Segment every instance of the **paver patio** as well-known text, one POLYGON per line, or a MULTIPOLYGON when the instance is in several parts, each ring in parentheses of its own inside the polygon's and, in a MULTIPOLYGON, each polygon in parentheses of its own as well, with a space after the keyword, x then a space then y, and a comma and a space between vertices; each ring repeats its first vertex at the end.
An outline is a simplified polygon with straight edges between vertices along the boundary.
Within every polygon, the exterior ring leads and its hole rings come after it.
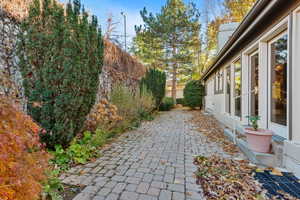
POLYGON ((220 147, 216 144, 207 142, 206 137, 194 130, 195 128, 190 121, 193 115, 190 112, 179 110, 175 110, 162 114, 153 121, 143 123, 141 127, 136 130, 125 133, 120 137, 111 145, 101 151, 102 157, 91 163, 73 168, 61 177, 64 183, 74 185, 86 185, 87 187, 73 199, 76 200, 145 200, 177 200, 204 199, 200 185, 196 185, 196 179, 193 174, 197 169, 193 162, 194 155, 203 155, 208 156, 213 154, 217 154, 226 157, 231 157, 224 153, 220 147))

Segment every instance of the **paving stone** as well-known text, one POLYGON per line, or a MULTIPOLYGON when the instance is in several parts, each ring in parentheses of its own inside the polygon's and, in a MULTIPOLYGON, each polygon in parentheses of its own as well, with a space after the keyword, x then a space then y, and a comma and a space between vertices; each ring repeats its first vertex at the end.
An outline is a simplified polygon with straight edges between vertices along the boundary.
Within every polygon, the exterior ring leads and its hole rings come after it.
POLYGON ((161 181, 165 178, 161 175, 154 175, 153 180, 157 181, 161 181))
POLYGON ((185 196, 184 193, 177 192, 173 192, 172 195, 172 200, 185 200, 185 196))
POLYGON ((172 192, 171 191, 163 190, 160 192, 159 199, 160 200, 171 200, 172 198, 172 192))
POLYGON ((157 200, 158 198, 153 196, 142 194, 139 196, 139 200, 157 200))
POLYGON ((92 199, 92 195, 87 193, 79 193, 79 194, 75 196, 76 197, 72 199, 74 200, 91 200, 92 199))
POLYGON ((133 184, 139 184, 141 180, 141 178, 132 177, 128 177, 125 181, 125 182, 133 184))
POLYGON ((117 176, 113 176, 111 179, 118 182, 124 182, 126 178, 125 176, 121 176, 115 175, 117 176))
POLYGON ((196 184, 186 183, 188 184, 185 184, 187 190, 192 191, 199 191, 200 190, 200 186, 196 184))
POLYGON ((165 174, 164 178, 163 179, 164 182, 169 183, 174 183, 174 175, 172 174, 165 174))
POLYGON ((114 181, 110 181, 106 183, 105 186, 105 187, 110 188, 114 188, 116 186, 117 182, 114 181))
POLYGON ((151 187, 162 189, 166 189, 167 188, 167 184, 163 182, 154 181, 151 183, 151 187))
POLYGON ((92 199, 95 200, 105 200, 105 197, 103 196, 96 196, 92 199))
POLYGON ((118 200, 119 199, 119 195, 117 194, 112 193, 108 195, 105 199, 106 200, 118 200))
POLYGON ((153 175, 151 174, 145 174, 142 180, 143 182, 147 182, 150 183, 152 181, 153 177, 153 175))
POLYGON ((81 178, 80 180, 80 184, 83 185, 90 185, 88 184, 92 183, 93 179, 94 179, 96 178, 92 175, 90 176, 86 176, 81 178))
POLYGON ((90 173, 94 173, 95 174, 99 172, 103 167, 102 166, 98 166, 94 168, 90 171, 90 173))
POLYGON ((138 172, 149 173, 151 172, 151 169, 147 168, 138 168, 137 170, 138 172))
POLYGON ((138 186, 136 192, 146 194, 150 186, 150 184, 149 183, 141 182, 138 186))
POLYGON ((196 178, 192 177, 185 177, 186 182, 189 183, 196 183, 196 178))
POLYGON ((150 187, 147 193, 148 194, 152 196, 159 196, 160 190, 161 189, 150 187))
POLYGON ((138 193, 126 191, 122 193, 120 199, 123 200, 137 200, 139 195, 138 194, 138 193))
POLYGON ((194 200, 204 199, 203 195, 200 191, 200 194, 199 192, 191 191, 187 191, 186 194, 186 198, 194 200))
POLYGON ((127 185, 126 183, 119 183, 113 188, 112 192, 114 193, 118 193, 118 194, 122 192, 124 189, 125 191, 125 189, 127 185))
POLYGON ((134 176, 135 172, 136 174, 136 169, 129 169, 125 174, 125 175, 131 177, 129 176, 134 176))
POLYGON ((138 173, 135 173, 134 177, 141 178, 143 178, 144 174, 145 173, 140 172, 136 172, 138 173))
POLYGON ((94 186, 89 186, 85 187, 83 191, 82 192, 82 193, 91 194, 96 194, 98 190, 98 187, 94 186))
POLYGON ((135 184, 129 184, 126 186, 126 190, 129 191, 136 191, 137 187, 137 185, 135 184))
POLYGON ((168 185, 167 189, 175 192, 182 192, 183 193, 185 189, 184 185, 180 184, 168 184, 168 185))
POLYGON ((102 188, 97 194, 97 195, 102 196, 106 196, 111 192, 111 188, 102 188))

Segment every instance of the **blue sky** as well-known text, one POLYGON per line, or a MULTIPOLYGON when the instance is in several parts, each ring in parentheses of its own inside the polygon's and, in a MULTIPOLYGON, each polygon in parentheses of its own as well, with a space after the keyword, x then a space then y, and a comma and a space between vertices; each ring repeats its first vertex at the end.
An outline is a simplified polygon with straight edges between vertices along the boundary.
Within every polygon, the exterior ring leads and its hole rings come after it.
MULTIPOLYGON (((111 13, 115 22, 119 22, 117 31, 119 35, 123 34, 123 19, 120 13, 122 11, 126 12, 127 17, 127 21, 128 37, 131 38, 135 35, 134 25, 142 24, 143 22, 140 16, 139 11, 146 7, 148 11, 156 13, 160 11, 160 9, 166 2, 166 0, 81 0, 87 10, 96 15, 97 15, 100 21, 103 31, 105 31, 106 27, 106 19, 111 13)), ((203 5, 203 0, 193 0, 197 5, 200 11, 203 5)), ((67 2, 70 0, 59 0, 62 2, 67 2)), ((184 0, 187 2, 190 0, 184 0)))

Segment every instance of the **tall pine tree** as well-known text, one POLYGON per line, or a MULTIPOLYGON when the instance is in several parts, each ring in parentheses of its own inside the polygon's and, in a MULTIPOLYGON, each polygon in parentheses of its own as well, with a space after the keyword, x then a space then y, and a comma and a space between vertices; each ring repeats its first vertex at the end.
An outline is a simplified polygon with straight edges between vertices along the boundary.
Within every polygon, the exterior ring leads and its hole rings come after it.
POLYGON ((193 2, 186 5, 182 0, 168 0, 165 6, 162 7, 160 13, 156 14, 148 13, 147 9, 145 8, 140 12, 144 22, 144 26, 136 27, 137 33, 136 40, 140 41, 134 44, 138 46, 139 51, 143 53, 141 57, 142 61, 148 55, 152 55, 152 59, 158 61, 162 61, 164 70, 171 76, 172 82, 172 97, 176 103, 176 88, 177 82, 180 76, 186 73, 190 73, 191 68, 192 70, 194 60, 200 45, 200 38, 199 34, 200 30, 199 13, 193 2), (148 54, 148 51, 152 54, 148 54))

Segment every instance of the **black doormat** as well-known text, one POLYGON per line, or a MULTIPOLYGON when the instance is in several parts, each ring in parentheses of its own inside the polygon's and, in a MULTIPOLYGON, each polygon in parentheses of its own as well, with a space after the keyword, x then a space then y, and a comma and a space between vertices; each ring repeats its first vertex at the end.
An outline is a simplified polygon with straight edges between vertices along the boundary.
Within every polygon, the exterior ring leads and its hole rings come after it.
POLYGON ((293 197, 300 199, 300 184, 299 179, 292 174, 293 173, 282 172, 282 176, 278 175, 273 175, 270 170, 266 170, 262 172, 256 172, 254 177, 257 180, 262 184, 263 188, 267 190, 267 196, 271 198, 275 196, 276 197, 277 195, 278 199, 285 199, 282 194, 279 193, 279 191, 283 191, 293 197))

